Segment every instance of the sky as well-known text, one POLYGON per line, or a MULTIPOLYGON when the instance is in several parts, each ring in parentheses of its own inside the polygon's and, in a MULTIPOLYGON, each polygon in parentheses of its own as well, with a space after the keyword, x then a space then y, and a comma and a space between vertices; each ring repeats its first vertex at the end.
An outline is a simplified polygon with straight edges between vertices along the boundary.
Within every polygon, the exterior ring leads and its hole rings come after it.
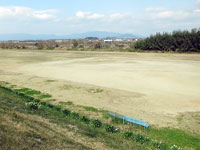
POLYGON ((160 32, 171 32, 174 30, 189 30, 193 28, 200 28, 200 0, 0 0, 0 34, 17 33, 40 34, 46 34, 65 35, 95 31, 103 31, 123 33, 129 33, 144 36, 148 36, 160 32))

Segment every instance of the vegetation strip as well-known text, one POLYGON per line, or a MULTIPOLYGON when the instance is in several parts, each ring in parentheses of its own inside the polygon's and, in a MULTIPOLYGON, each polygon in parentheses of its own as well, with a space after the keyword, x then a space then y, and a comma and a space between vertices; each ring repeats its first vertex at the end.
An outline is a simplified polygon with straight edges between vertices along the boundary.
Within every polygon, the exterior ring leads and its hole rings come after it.
POLYGON ((172 33, 164 33, 162 34, 158 33, 142 40, 137 41, 134 45, 134 48, 148 51, 152 51, 152 50, 156 51, 160 51, 164 52, 166 51, 179 52, 200 52, 200 29, 193 29, 190 31, 175 31, 172 33))
POLYGON ((16 94, 19 96, 24 98, 24 99, 27 103, 27 108, 28 108, 33 111, 36 111, 42 109, 46 110, 51 109, 52 109, 58 113, 62 114, 71 119, 78 120, 88 125, 90 125, 95 128, 101 128, 105 129, 106 132, 111 133, 118 133, 126 139, 132 140, 141 144, 144 144, 153 148, 159 149, 162 150, 177 150, 181 149, 180 147, 175 145, 171 146, 170 146, 166 144, 155 140, 151 140, 151 139, 140 134, 134 134, 133 132, 129 131, 127 131, 123 132, 113 126, 108 124, 104 124, 99 120, 93 120, 88 118, 88 117, 80 115, 79 113, 73 112, 67 109, 63 109, 59 106, 51 104, 47 102, 43 102, 38 99, 34 98, 23 93, 19 92, 19 90, 13 90, 9 88, 2 86, 0 86, 0 88, 12 93, 16 94))

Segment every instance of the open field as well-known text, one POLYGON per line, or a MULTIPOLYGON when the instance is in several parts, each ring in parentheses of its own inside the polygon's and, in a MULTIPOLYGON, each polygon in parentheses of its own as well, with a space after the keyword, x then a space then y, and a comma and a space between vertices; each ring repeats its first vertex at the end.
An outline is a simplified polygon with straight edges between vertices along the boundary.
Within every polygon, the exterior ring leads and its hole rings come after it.
POLYGON ((152 125, 157 125, 161 127, 178 127, 187 129, 191 132, 200 134, 200 85, 200 54, 172 54, 150 53, 119 53, 97 52, 77 52, 55 51, 5 50, 0 50, 0 80, 9 82, 22 87, 27 87, 47 93, 51 94, 56 101, 54 103, 61 101, 71 101, 75 104, 80 105, 90 106, 111 111, 145 120, 152 125))

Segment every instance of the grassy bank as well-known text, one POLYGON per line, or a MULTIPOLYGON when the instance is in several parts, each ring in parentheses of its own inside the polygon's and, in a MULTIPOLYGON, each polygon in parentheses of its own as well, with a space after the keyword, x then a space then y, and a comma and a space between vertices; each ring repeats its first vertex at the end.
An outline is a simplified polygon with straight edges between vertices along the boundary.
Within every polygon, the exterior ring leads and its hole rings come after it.
MULTIPOLYGON (((33 149, 55 149, 56 146, 59 149, 69 148, 70 149, 86 149, 95 148, 93 144, 87 144, 95 141, 99 143, 101 148, 126 149, 148 149, 177 150, 181 147, 188 150, 192 149, 197 150, 200 148, 200 142, 199 138, 195 137, 184 132, 184 131, 172 129, 150 129, 145 131, 140 128, 134 128, 129 125, 124 126, 130 126, 128 131, 122 130, 116 130, 119 125, 120 128, 121 124, 120 121, 107 124, 100 120, 95 118, 91 119, 90 116, 81 114, 71 110, 61 105, 54 105, 48 102, 40 100, 41 92, 25 88, 14 90, 1 86, 0 89, 0 130, 0 141, 1 141, 0 146, 4 149, 19 149, 23 146, 25 150, 33 146, 33 149), (80 142, 80 139, 85 139, 83 140, 88 142, 80 142), (70 135, 74 135, 73 139, 70 135), (174 144, 180 146, 173 146, 174 144), (33 97, 34 94, 36 98, 33 97)), ((90 107, 83 107, 86 111, 105 113, 94 108, 90 107)), ((73 102, 69 102, 65 105, 72 106, 73 102)))
POLYGON ((122 137, 117 134, 112 134, 108 133, 102 128, 94 127, 94 124, 88 124, 78 118, 75 113, 69 117, 66 116, 66 114, 61 112, 59 108, 47 103, 43 104, 39 109, 31 108, 26 104, 31 100, 27 97, 24 97, 22 93, 20 96, 13 92, 2 88, 0 88, 0 148, 4 150, 11 149, 16 149, 14 150, 23 149, 54 149, 92 149, 96 147, 92 143, 100 143, 101 146, 96 148, 105 147, 106 150, 111 148, 118 149, 148 149, 147 146, 142 145, 138 143, 132 141, 128 141, 122 137), (80 138, 85 142, 80 143, 80 138), (73 138, 70 136, 73 135, 73 138))

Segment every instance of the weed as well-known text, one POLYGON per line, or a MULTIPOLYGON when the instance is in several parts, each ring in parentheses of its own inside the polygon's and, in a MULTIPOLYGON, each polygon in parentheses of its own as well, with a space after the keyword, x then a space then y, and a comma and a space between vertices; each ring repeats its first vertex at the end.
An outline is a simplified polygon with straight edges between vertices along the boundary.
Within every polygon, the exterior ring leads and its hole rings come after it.
POLYGON ((46 100, 46 102, 53 102, 57 100, 54 99, 50 99, 46 100))
POLYGON ((47 80, 44 82, 56 82, 56 80, 47 80))
POLYGON ((42 100, 41 105, 46 106, 47 106, 48 103, 43 101, 42 100))
POLYGON ((133 136, 133 132, 129 131, 128 131, 124 133, 123 136, 125 138, 129 138, 133 136))
POLYGON ((111 125, 106 125, 105 128, 106 132, 114 133, 118 131, 119 130, 115 130, 117 129, 113 126, 111 125))
POLYGON ((52 108, 56 107, 52 104, 48 103, 47 106, 47 107, 52 108))
POLYGON ((87 111, 95 112, 99 112, 97 111, 99 110, 93 107, 84 106, 86 107, 83 108, 87 111))
POLYGON ((112 118, 112 122, 114 122, 116 124, 124 124, 123 119, 117 118, 115 118, 111 116, 112 118))
POLYGON ((84 115, 81 119, 81 121, 86 122, 84 123, 89 124, 90 123, 90 119, 89 119, 85 116, 84 115))
POLYGON ((74 112, 72 112, 70 116, 74 119, 79 119, 79 117, 80 117, 78 113, 74 112))
POLYGON ((55 105, 54 108, 56 111, 61 111, 62 108, 59 106, 55 105))
POLYGON ((7 85, 11 83, 4 81, 0 81, 0 85, 1 84, 7 85))
POLYGON ((16 85, 10 85, 9 89, 10 87, 11 89, 16 87, 16 85))
POLYGON ((59 104, 64 105, 73 105, 73 102, 71 101, 67 101, 69 102, 59 102, 59 104))
POLYGON ((16 92, 23 92, 24 93, 30 90, 31 89, 26 88, 23 88, 19 89, 15 89, 16 92))
POLYGON ((96 89, 89 89, 88 92, 91 93, 100 93, 104 91, 103 89, 98 88, 96 89))
POLYGON ((27 103, 27 107, 31 110, 38 110, 40 108, 40 104, 35 102, 29 102, 31 103, 27 103))
POLYGON ((64 109, 63 112, 66 116, 69 116, 71 113, 71 111, 66 109, 64 109))
POLYGON ((134 135, 133 138, 136 142, 140 142, 142 144, 147 143, 149 140, 150 139, 140 134, 136 134, 138 135, 134 135))
POLYGON ((39 99, 50 98, 52 97, 52 95, 45 93, 47 94, 42 94, 39 96, 38 97, 39 99))
POLYGON ((27 95, 32 95, 30 96, 35 95, 39 95, 42 93, 39 91, 34 90, 27 88, 20 88, 22 89, 18 89, 14 90, 17 92, 21 92, 27 95))
POLYGON ((102 122, 99 120, 93 120, 92 123, 95 128, 99 128, 102 127, 102 122))

